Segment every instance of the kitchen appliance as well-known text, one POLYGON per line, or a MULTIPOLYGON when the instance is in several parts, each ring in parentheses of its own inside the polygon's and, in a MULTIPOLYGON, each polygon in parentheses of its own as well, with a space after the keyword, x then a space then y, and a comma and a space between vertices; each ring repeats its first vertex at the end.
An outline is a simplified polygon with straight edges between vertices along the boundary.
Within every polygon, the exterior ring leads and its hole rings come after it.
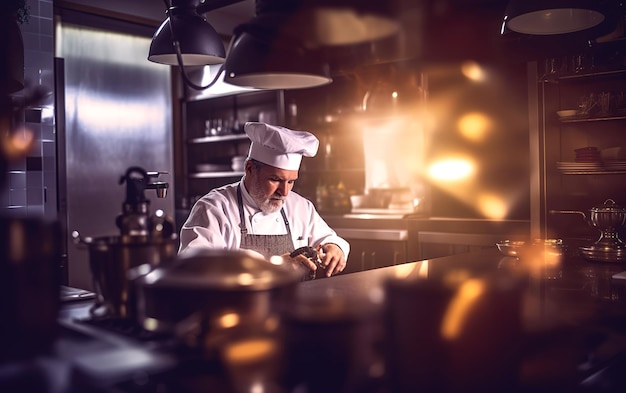
POLYGON ((619 231, 626 223, 626 208, 617 205, 613 199, 607 199, 603 205, 592 207, 589 211, 589 218, 583 211, 563 210, 550 210, 550 214, 580 214, 587 221, 589 225, 599 230, 601 234, 598 240, 591 245, 580 247, 580 253, 586 259, 591 261, 608 262, 626 262, 626 246, 619 236, 619 231))
POLYGON ((112 317, 134 319, 136 298, 128 276, 131 269, 141 265, 158 266, 176 255, 177 239, 173 221, 159 210, 152 215, 149 210, 150 202, 145 196, 145 190, 154 189, 158 198, 165 198, 169 184, 158 180, 159 175, 163 172, 148 172, 139 167, 130 167, 120 179, 120 184, 126 184, 126 197, 122 207, 122 213, 118 215, 115 221, 120 232, 118 236, 89 237, 81 238, 77 230, 72 233, 76 245, 85 246, 89 249, 90 266, 93 282, 93 286, 97 296, 96 302, 90 311, 94 317, 112 317))

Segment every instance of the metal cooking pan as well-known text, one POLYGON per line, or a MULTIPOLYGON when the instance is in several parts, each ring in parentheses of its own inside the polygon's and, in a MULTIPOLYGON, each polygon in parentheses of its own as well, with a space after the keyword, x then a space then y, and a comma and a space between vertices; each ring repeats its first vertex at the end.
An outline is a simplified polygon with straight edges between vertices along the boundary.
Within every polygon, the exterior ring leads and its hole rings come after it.
POLYGON ((134 285, 137 291, 137 302, 139 323, 147 330, 156 331, 174 332, 177 324, 193 315, 199 316, 207 327, 215 324, 217 320, 225 315, 232 315, 236 320, 251 323, 259 323, 280 313, 293 296, 297 283, 301 281, 303 271, 301 266, 287 262, 280 261, 273 263, 245 250, 201 250, 180 256, 171 263, 156 267, 150 272, 135 279, 134 285))

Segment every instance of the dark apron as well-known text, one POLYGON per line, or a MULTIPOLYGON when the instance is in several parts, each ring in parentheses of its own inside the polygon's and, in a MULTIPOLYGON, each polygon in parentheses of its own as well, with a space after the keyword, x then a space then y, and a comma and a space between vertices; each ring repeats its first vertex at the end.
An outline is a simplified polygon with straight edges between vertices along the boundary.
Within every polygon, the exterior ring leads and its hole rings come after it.
POLYGON ((238 205, 240 216, 240 223, 241 237, 240 248, 251 250, 261 253, 267 258, 273 255, 281 255, 291 253, 295 248, 293 244, 289 223, 283 208, 281 208, 281 213, 288 233, 284 235, 266 235, 248 234, 246 226, 241 188, 244 184, 240 184, 237 190, 238 205))

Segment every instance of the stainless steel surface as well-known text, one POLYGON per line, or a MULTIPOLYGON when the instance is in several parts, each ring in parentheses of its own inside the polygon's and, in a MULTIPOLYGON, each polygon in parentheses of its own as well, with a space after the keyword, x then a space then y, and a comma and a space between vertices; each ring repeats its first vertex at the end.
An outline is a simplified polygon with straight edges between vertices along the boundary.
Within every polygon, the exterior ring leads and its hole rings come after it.
POLYGON ((349 239, 359 239, 380 240, 403 241, 408 239, 408 230, 380 229, 365 229, 343 228, 335 228, 335 230, 339 236, 349 239))
POLYGON ((87 291, 82 289, 70 287, 62 285, 60 288, 60 299, 62 303, 70 302, 75 301, 90 300, 95 298, 96 294, 91 291, 87 291))
MULTIPOLYGON (((153 170, 173 173, 171 117, 171 81, 169 68, 148 62, 145 58, 151 38, 108 32, 92 28, 84 28, 62 22, 58 31, 56 56, 64 58, 65 100, 57 104, 60 111, 65 110, 65 127, 58 130, 61 139, 66 142, 59 146, 61 166, 67 169, 59 174, 60 214, 67 214, 67 240, 70 232, 75 230, 93 236, 116 235, 115 218, 120 212, 120 203, 124 195, 124 187, 116 185, 127 167, 136 165, 153 170)), ((92 289, 87 250, 80 249, 68 245, 69 285, 85 289, 92 289)), ((151 210, 163 209, 168 216, 174 216, 173 197, 162 199, 151 198, 151 210)))

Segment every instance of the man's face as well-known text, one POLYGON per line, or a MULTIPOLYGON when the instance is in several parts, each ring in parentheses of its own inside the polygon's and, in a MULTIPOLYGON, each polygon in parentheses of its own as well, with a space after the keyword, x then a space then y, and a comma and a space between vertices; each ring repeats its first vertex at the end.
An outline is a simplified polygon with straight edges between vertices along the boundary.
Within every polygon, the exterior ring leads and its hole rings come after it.
POLYGON ((293 187, 298 177, 298 170, 286 170, 267 165, 255 165, 255 163, 248 161, 245 168, 246 177, 245 182, 246 188, 263 213, 272 213, 281 209, 285 199, 293 187))

